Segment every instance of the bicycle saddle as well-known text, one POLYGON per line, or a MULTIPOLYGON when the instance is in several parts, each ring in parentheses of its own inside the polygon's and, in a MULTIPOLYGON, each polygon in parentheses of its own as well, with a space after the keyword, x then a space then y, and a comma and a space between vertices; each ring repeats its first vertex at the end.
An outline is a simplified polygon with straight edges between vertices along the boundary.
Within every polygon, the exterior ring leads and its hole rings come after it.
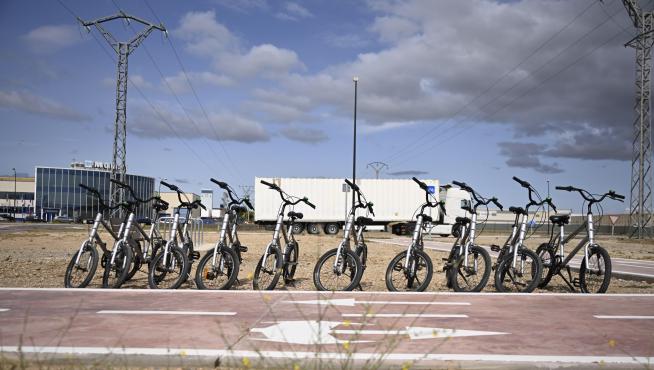
POLYGON ((422 216, 423 222, 432 222, 433 220, 431 216, 425 214, 421 214, 418 216, 422 216))
POLYGON ((471 222, 470 218, 466 217, 456 217, 455 222, 461 224, 469 224, 471 222))
POLYGON ((359 216, 356 220, 356 224, 362 226, 371 225, 373 222, 374 221, 370 218, 365 217, 363 216, 359 216))
POLYGON ((304 218, 303 217, 303 214, 299 212, 294 212, 292 211, 288 213, 288 217, 295 219, 295 218, 300 219, 304 218))
POLYGON ((521 207, 509 207, 509 211, 516 214, 521 214, 526 215, 526 211, 521 207))
POLYGON ((551 222, 554 224, 561 226, 569 223, 570 217, 570 215, 551 215, 550 218, 551 222))

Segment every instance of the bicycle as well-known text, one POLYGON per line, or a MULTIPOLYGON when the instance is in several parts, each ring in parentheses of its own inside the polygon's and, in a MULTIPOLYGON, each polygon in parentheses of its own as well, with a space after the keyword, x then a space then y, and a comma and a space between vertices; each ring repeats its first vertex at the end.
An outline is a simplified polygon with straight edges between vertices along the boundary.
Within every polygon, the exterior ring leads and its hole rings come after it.
POLYGON ((349 212, 345 225, 343 239, 337 248, 329 250, 319 258, 314 268, 313 277, 314 284, 317 290, 322 291, 334 291, 339 290, 346 291, 350 291, 357 287, 361 288, 360 282, 364 271, 367 258, 367 246, 364 240, 363 235, 364 227, 373 223, 371 218, 360 216, 355 220, 356 210, 360 208, 365 209, 374 216, 373 203, 367 201, 361 193, 360 188, 355 184, 346 179, 344 180, 357 195, 357 200, 349 212), (350 240, 353 236, 356 247, 354 251, 350 248, 350 240), (338 284, 343 281, 347 284, 341 287, 338 284), (326 284, 327 280, 331 280, 334 284, 326 284), (356 227, 354 235, 351 231, 356 227))
POLYGON ((262 289, 267 290, 273 290, 276 286, 282 273, 286 284, 292 282, 296 271, 299 252, 299 247, 297 242, 294 237, 295 223, 295 219, 303 219, 303 214, 292 211, 288 212, 289 223, 286 229, 284 229, 284 213, 287 206, 294 206, 302 202, 314 209, 315 205, 310 202, 307 197, 299 198, 291 196, 286 193, 277 185, 261 180, 261 183, 267 186, 271 189, 279 192, 282 202, 280 206, 275 227, 273 234, 272 240, 267 246, 255 269, 253 280, 253 288, 256 290, 262 289), (284 252, 281 251, 280 232, 284 239, 285 247, 284 252), (297 198, 293 202, 292 198, 297 198))
POLYGON ((576 288, 580 288, 581 293, 605 293, 609 287, 612 267, 609 253, 595 242, 592 206, 601 203, 606 197, 622 202, 625 197, 612 191, 607 192, 597 198, 586 190, 570 186, 557 186, 556 189, 570 192, 577 191, 587 203, 588 201, 586 221, 565 238, 564 227, 570 220, 570 215, 554 215, 549 218, 554 225, 559 227, 560 233, 555 236, 553 227, 551 232, 549 242, 540 245, 536 252, 542 260, 544 271, 544 277, 539 287, 543 288, 547 286, 554 275, 559 275, 568 286, 572 292, 576 292, 576 288), (584 249, 582 261, 579 270, 579 278, 572 279, 571 268, 569 264, 572 259, 582 248, 584 249), (586 235, 568 255, 564 255, 564 246, 579 234, 582 230, 586 230, 586 235), (567 271, 568 279, 562 273, 563 268, 567 271))
POLYGON ((100 225, 102 226, 114 240, 114 245, 122 238, 123 225, 122 223, 118 233, 114 232, 110 224, 105 220, 104 215, 106 212, 118 209, 122 204, 111 207, 106 205, 103 200, 101 195, 97 190, 82 184, 78 185, 96 197, 99 203, 99 210, 94 219, 88 238, 83 242, 78 250, 71 259, 67 267, 64 279, 64 286, 67 288, 83 288, 89 285, 95 275, 97 269, 99 258, 96 245, 103 251, 102 264, 104 268, 108 257, 111 253, 106 247, 106 242, 103 241, 98 231, 100 225))
POLYGON ((541 261, 536 253, 528 249, 524 244, 526 238, 528 219, 528 211, 531 206, 536 206, 540 207, 548 203, 556 213, 556 208, 549 197, 542 201, 539 194, 529 183, 514 176, 512 179, 528 190, 528 196, 530 201, 525 208, 517 207, 510 207, 509 210, 516 215, 512 234, 507 241, 502 249, 495 245, 491 247, 492 250, 500 252, 498 256, 494 277, 494 283, 496 290, 502 292, 515 291, 529 293, 537 288, 541 280, 541 274, 543 270, 541 261), (534 193, 540 202, 533 199, 534 193))
POLYGON ((495 197, 486 199, 477 192, 470 186, 463 182, 453 181, 453 184, 470 193, 475 203, 472 207, 469 204, 461 208, 471 214, 470 218, 466 217, 457 217, 455 221, 459 225, 460 231, 459 237, 456 240, 443 268, 446 273, 447 286, 458 292, 479 292, 487 285, 492 269, 490 256, 487 250, 475 243, 477 222, 478 218, 478 207, 483 206, 487 206, 493 202, 501 211, 503 207, 495 197))
MULTIPOLYGON (((144 204, 153 201, 153 208, 156 212, 154 221, 137 220, 133 207, 130 208, 125 226, 125 231, 120 242, 129 245, 132 250, 132 259, 130 263, 131 267, 124 281, 114 283, 119 287, 126 281, 130 281, 139 269, 145 264, 150 270, 150 263, 159 250, 164 246, 166 242, 159 231, 158 225, 158 221, 161 211, 166 210, 169 204, 156 196, 151 197, 145 200, 139 198, 131 187, 127 184, 111 179, 110 181, 117 186, 127 190, 136 204, 144 204), (140 225, 141 223, 150 224, 150 229, 147 234, 140 225), (145 241, 145 249, 141 248, 141 241, 145 241)), ((109 270, 105 269, 105 276, 103 276, 103 286, 108 287, 109 270)))
POLYGON ((193 244, 187 227, 190 216, 192 210, 198 207, 206 209, 199 200, 189 202, 185 194, 176 186, 161 180, 160 184, 171 190, 176 192, 180 203, 174 213, 169 238, 162 251, 153 258, 148 275, 148 284, 151 289, 159 289, 163 284, 163 288, 172 289, 176 289, 189 279, 192 266, 191 260, 199 258, 199 253, 193 250, 193 244), (181 220, 182 226, 181 234, 179 231, 180 221, 180 212, 182 208, 186 210, 186 216, 181 220), (170 273, 175 277, 171 280, 166 280, 170 273), (182 194, 186 199, 186 201, 182 200, 182 194), (178 247, 181 243, 182 247, 178 247))
POLYGON ((210 180, 227 192, 231 202, 226 206, 227 210, 223 217, 222 225, 219 238, 213 249, 208 251, 199 261, 195 277, 196 286, 200 289, 229 289, 237 281, 241 260, 241 251, 247 251, 247 247, 241 246, 237 233, 238 217, 238 211, 248 210, 240 204, 244 203, 253 210, 253 207, 247 198, 241 199, 236 199, 233 191, 227 183, 218 181, 212 178, 210 180))
POLYGON ((421 205, 416 217, 416 222, 411 243, 405 252, 401 252, 392 259, 387 268, 385 278, 386 286, 389 291, 413 291, 422 292, 428 287, 433 275, 433 264, 431 259, 428 254, 424 252, 423 235, 422 231, 424 223, 431 223, 433 220, 431 216, 424 213, 426 208, 434 208, 439 206, 444 214, 445 212, 444 203, 436 201, 432 203, 429 198, 431 194, 427 185, 415 177, 412 178, 425 193, 425 202, 421 205), (419 272, 424 272, 424 276, 419 276, 419 272), (394 272, 400 273, 395 275, 394 272))

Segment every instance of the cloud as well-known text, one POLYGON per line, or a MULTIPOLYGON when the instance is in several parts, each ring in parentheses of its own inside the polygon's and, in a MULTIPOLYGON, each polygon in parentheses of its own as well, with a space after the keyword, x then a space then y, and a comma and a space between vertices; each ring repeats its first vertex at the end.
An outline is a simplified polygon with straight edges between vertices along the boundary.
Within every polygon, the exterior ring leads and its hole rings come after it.
POLYGON ((382 16, 376 18, 374 22, 370 27, 369 30, 377 34, 380 40, 382 41, 391 43, 416 34, 420 29, 418 25, 410 20, 405 18, 394 16, 382 16))
POLYGON ((259 123, 230 112, 208 112, 209 123, 202 114, 189 113, 192 121, 183 113, 171 110, 162 103, 155 106, 159 114, 154 113, 151 108, 138 102, 134 107, 128 130, 138 136, 146 138, 165 138, 178 137, 192 139, 204 138, 211 140, 233 141, 247 143, 269 141, 269 134, 259 123), (171 130, 170 125, 175 131, 171 130))
POLYGON ((190 80, 194 87, 197 86, 209 86, 224 87, 233 85, 234 81, 229 77, 211 72, 207 71, 203 72, 188 72, 187 74, 188 78, 181 72, 174 76, 165 77, 163 84, 168 86, 177 94, 185 93, 191 90, 188 80, 190 80))
POLYGON ((545 152, 546 146, 541 144, 510 142, 503 142, 499 144, 500 146, 501 154, 507 157, 506 163, 509 167, 526 168, 531 169, 543 173, 549 173, 551 174, 564 172, 557 163, 549 164, 545 164, 541 162, 540 156, 545 152))
POLYGON ((293 2, 287 2, 283 5, 283 9, 276 13, 275 16, 280 19, 284 20, 297 21, 306 18, 310 18, 314 16, 309 10, 297 3, 293 2))
POLYGON ((0 90, 0 107, 35 114, 42 116, 51 118, 77 122, 81 122, 90 120, 89 116, 78 112, 58 102, 23 91, 4 91, 0 90))
POLYGON ((176 183, 187 184, 189 183, 189 180, 185 178, 175 178, 174 180, 176 183))
POLYGON ((309 128, 305 128, 294 126, 290 126, 292 127, 287 127, 281 130, 281 134, 285 137, 291 140, 296 141, 307 143, 316 143, 326 141, 328 138, 324 132, 320 130, 309 128))
POLYGON ((274 77, 281 73, 284 73, 294 68, 303 66, 295 52, 287 49, 278 48, 270 44, 262 44, 251 48, 247 53, 243 54, 229 53, 219 57, 216 63, 218 69, 225 72, 230 75, 234 75, 240 77, 252 77, 261 73, 269 77, 274 77))
POLYGON ((428 174, 428 172, 419 170, 402 170, 404 171, 390 172, 388 173, 389 175, 394 176, 417 176, 424 175, 428 174))
POLYGON ((216 21, 216 16, 214 10, 203 12, 188 12, 180 19, 180 26, 172 33, 176 36, 179 37, 187 42, 187 50, 194 54, 204 56, 212 56, 227 51, 234 50, 237 48, 239 41, 225 26, 216 21))
POLYGON ((261 11, 269 9, 269 6, 266 0, 212 0, 217 4, 235 11, 248 14, 255 10, 261 11))
POLYGON ((23 36, 29 47, 33 52, 46 54, 55 52, 83 41, 81 36, 77 27, 69 25, 44 25, 32 30, 23 36))
POLYGON ((371 44, 370 40, 357 33, 351 33, 349 34, 328 34, 323 37, 324 41, 329 45, 340 48, 360 48, 368 46, 371 44))

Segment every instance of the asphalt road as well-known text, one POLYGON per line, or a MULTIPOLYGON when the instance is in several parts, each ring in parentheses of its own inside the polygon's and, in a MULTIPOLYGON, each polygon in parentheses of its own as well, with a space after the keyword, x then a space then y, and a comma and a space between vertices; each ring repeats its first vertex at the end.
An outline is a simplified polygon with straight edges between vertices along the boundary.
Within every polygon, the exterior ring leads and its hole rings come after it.
POLYGON ((134 365, 164 366, 203 365, 305 367, 328 363, 335 367, 365 367, 380 361, 384 367, 400 368, 404 365, 427 368, 445 366, 477 367, 481 365, 500 368, 532 366, 614 367, 641 368, 654 361, 654 295, 493 294, 347 292, 341 293, 297 292, 102 290, 30 289, 0 288, 0 350, 3 359, 19 359, 19 353, 39 363, 76 362, 123 366, 134 365))

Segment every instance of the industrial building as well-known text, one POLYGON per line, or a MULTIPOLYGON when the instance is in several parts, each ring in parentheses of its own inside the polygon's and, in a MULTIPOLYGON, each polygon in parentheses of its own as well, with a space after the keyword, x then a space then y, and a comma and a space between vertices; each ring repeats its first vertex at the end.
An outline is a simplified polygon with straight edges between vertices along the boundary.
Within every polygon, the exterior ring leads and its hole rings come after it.
POLYGON ((18 218, 24 218, 33 213, 34 205, 34 178, 22 176, 21 177, 9 176, 4 176, 0 178, 0 214, 7 215, 18 218))

